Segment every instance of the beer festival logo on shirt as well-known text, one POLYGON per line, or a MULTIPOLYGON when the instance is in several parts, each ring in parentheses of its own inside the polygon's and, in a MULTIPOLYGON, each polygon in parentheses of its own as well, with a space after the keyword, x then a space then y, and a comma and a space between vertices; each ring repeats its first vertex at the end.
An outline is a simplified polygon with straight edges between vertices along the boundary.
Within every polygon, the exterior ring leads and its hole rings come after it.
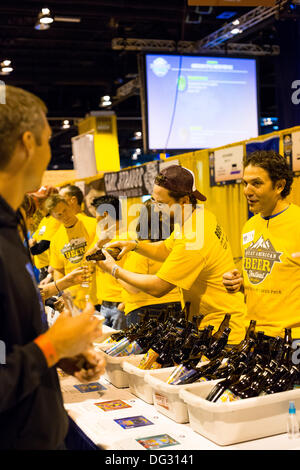
POLYGON ((85 239, 83 238, 79 238, 75 239, 71 239, 69 243, 65 244, 61 251, 61 252, 68 261, 74 264, 79 263, 83 259, 86 249, 87 243, 85 239))
POLYGON ((274 248, 272 244, 268 238, 266 241, 262 235, 258 240, 250 245, 245 251, 244 258, 244 268, 247 272, 250 283, 255 285, 261 283, 271 272, 275 263, 277 262, 281 263, 280 257, 282 254, 282 252, 277 252, 274 248))

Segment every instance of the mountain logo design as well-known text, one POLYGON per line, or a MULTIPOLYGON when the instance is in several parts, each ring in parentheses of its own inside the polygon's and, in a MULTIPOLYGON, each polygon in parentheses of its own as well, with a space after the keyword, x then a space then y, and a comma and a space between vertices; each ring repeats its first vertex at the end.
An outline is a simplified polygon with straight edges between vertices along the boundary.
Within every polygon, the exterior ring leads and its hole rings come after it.
POLYGON ((75 264, 81 262, 84 256, 86 249, 87 243, 85 239, 83 238, 78 238, 76 239, 72 239, 69 243, 65 244, 61 251, 61 252, 67 260, 73 264, 75 264))
POLYGON ((271 272, 275 263, 281 263, 280 257, 282 254, 282 252, 277 252, 274 248, 272 244, 269 239, 265 240, 263 236, 261 236, 256 242, 252 242, 250 246, 245 250, 244 257, 244 268, 247 273, 250 283, 254 285, 258 284, 264 281, 265 279, 271 272))

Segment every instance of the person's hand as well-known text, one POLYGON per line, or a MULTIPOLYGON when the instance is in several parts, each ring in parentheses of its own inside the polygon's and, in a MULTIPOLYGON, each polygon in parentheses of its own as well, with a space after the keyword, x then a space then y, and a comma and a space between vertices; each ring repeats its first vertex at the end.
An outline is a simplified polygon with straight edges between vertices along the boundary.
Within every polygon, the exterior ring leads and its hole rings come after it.
POLYGON ((69 273, 64 277, 64 281, 66 282, 66 287, 70 287, 74 285, 80 284, 85 281, 88 276, 88 274, 87 270, 84 266, 80 266, 69 273))
POLYGON ((121 249, 120 254, 119 254, 117 259, 120 260, 124 255, 133 250, 137 247, 137 242, 133 240, 128 240, 124 241, 118 241, 106 244, 104 248, 111 248, 116 247, 121 249))
POLYGON ((103 248, 102 251, 106 258, 105 260, 101 261, 97 261, 97 264, 103 271, 108 273, 111 274, 112 270, 116 263, 116 262, 112 256, 103 248))
POLYGON ((236 269, 232 269, 234 270, 224 273, 223 278, 223 284, 228 292, 231 293, 235 293, 239 291, 243 285, 243 279, 241 273, 236 269))
POLYGON ((95 310, 92 304, 88 302, 87 306, 81 314, 74 317, 71 316, 70 312, 66 310, 61 313, 51 328, 44 333, 45 336, 52 344, 57 353, 58 359, 66 357, 72 357, 78 354, 85 352, 91 345, 102 333, 102 323, 94 314, 95 310))
POLYGON ((105 371, 106 361, 102 352, 96 351, 94 349, 90 349, 81 355, 85 361, 82 368, 78 371, 73 374, 78 380, 82 382, 86 381, 88 382, 98 380, 105 371))
POLYGON ((38 241, 32 238, 30 238, 28 242, 30 248, 34 246, 37 242, 38 241))

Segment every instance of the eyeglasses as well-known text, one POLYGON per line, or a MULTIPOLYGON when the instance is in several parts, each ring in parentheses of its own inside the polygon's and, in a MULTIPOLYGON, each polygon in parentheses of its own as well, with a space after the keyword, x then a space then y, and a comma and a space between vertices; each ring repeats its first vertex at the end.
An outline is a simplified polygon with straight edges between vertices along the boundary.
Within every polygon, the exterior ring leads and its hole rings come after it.
POLYGON ((169 207, 168 203, 164 203, 155 201, 152 197, 151 199, 151 203, 157 207, 159 209, 163 209, 167 207, 169 207))

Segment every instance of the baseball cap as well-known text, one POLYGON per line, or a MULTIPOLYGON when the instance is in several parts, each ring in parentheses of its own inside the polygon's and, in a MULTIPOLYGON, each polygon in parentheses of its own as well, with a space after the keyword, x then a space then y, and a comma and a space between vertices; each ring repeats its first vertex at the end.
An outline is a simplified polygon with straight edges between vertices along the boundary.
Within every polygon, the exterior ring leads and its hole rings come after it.
POLYGON ((194 195, 197 199, 202 201, 206 201, 206 197, 197 190, 195 186, 195 182, 194 173, 190 170, 179 165, 170 165, 160 171, 159 175, 156 177, 155 184, 156 184, 169 190, 179 193, 185 193, 194 195))

